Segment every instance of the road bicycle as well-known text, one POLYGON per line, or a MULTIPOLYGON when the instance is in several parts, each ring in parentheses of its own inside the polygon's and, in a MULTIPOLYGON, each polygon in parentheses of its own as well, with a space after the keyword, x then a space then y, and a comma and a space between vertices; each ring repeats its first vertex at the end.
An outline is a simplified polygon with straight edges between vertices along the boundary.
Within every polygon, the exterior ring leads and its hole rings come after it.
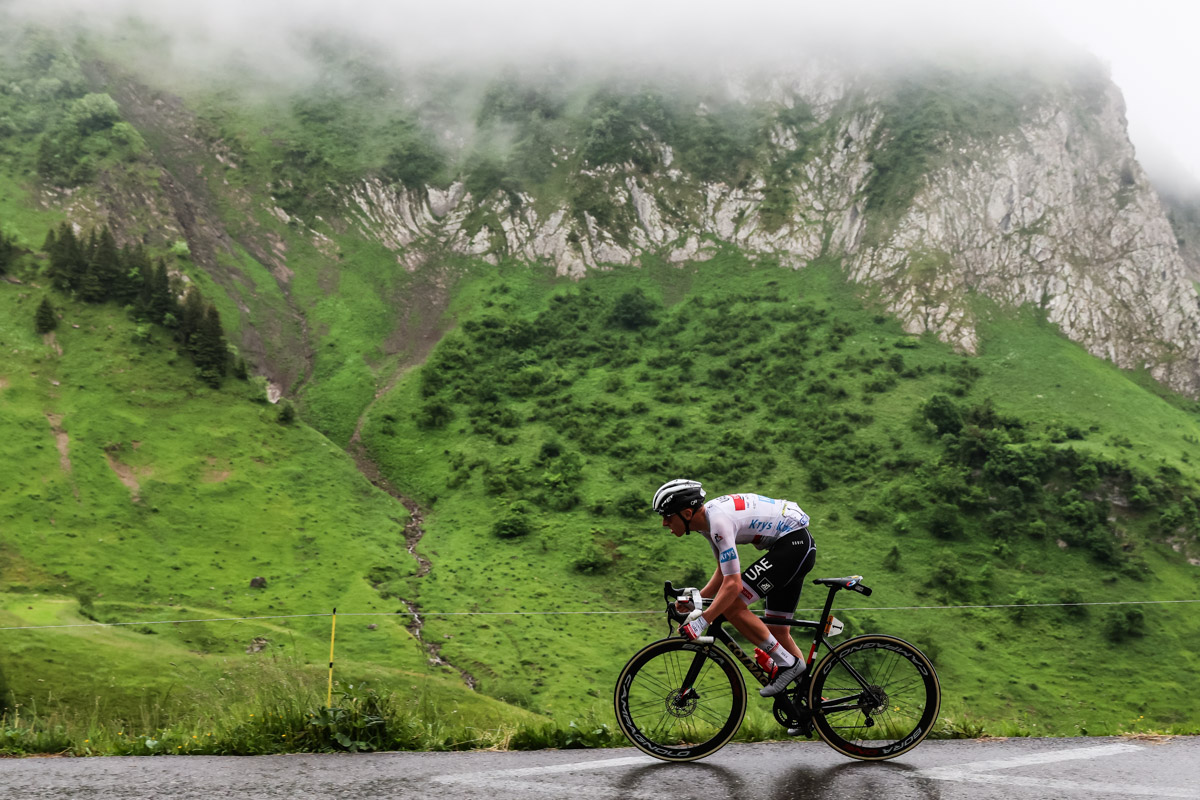
MULTIPOLYGON (((815 731, 825 743, 844 755, 861 760, 887 760, 909 751, 927 737, 940 711, 940 686, 933 664, 920 650, 902 639, 884 634, 859 635, 834 645, 826 638, 842 632, 843 624, 831 615, 835 596, 839 590, 851 590, 867 596, 872 593, 859 576, 813 580, 830 588, 820 620, 774 620, 770 624, 813 629, 814 636, 803 675, 774 698, 773 717, 782 725, 810 739, 815 731), (828 652, 813 667, 819 648, 828 652)), ((634 655, 621 671, 614 693, 618 725, 633 745, 647 754, 666 761, 691 761, 711 755, 725 745, 738 731, 747 709, 748 693, 738 662, 764 687, 769 681, 768 673, 740 647, 723 625, 723 616, 712 622, 708 635, 691 640, 675 635, 651 643, 634 655)), ((675 603, 690 600, 699 609, 704 601, 694 587, 677 591, 669 581, 663 586, 671 632, 688 616, 676 609, 675 603)))

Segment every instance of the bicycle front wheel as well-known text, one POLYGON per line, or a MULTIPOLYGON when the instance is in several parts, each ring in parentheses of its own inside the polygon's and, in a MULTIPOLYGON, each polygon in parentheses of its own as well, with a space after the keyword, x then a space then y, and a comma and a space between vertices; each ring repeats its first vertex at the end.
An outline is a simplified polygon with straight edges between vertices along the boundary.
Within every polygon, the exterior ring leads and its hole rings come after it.
POLYGON ((746 686, 736 664, 730 656, 713 646, 692 643, 678 637, 653 642, 632 657, 621 672, 615 691, 615 711, 620 728, 634 746, 651 756, 668 761, 692 761, 711 754, 726 744, 736 732, 744 717, 747 705, 746 686))
POLYGON ((815 668, 810 687, 809 702, 815 727, 824 741, 836 750, 850 757, 863 760, 886 760, 908 752, 928 735, 940 709, 940 687, 935 670, 927 657, 912 645, 898 638, 885 635, 865 635, 848 640, 835 647, 815 668))

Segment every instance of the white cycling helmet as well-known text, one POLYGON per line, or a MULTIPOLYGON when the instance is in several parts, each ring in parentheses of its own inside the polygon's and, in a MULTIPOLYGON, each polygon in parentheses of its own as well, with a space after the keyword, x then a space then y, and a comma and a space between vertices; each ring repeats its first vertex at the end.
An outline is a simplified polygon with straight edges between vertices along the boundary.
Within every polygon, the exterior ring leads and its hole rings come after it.
POLYGON ((694 508, 701 505, 706 494, 700 482, 687 479, 675 479, 664 484, 656 491, 652 503, 652 509, 661 515, 666 516, 676 513, 687 508, 694 508))

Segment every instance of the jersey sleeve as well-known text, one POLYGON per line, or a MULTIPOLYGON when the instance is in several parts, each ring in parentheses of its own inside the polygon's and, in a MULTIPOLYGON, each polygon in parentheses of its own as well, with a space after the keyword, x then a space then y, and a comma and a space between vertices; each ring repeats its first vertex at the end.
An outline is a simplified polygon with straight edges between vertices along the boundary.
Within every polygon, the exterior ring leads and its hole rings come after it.
POLYGON ((717 558, 722 575, 729 575, 741 573, 739 558, 736 548, 736 528, 726 520, 710 517, 710 541, 714 554, 717 558))

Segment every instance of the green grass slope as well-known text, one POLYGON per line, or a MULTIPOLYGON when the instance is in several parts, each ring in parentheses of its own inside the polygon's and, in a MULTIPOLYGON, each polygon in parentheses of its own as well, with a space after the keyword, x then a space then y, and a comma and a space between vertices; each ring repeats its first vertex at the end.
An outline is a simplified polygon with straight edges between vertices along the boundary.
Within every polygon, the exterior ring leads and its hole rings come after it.
POLYGON ((409 516, 401 505, 369 485, 342 451, 304 424, 280 425, 276 408, 262 400, 262 385, 229 381, 217 392, 195 380, 190 363, 175 356, 161 329, 151 341, 134 343, 135 325, 115 308, 77 304, 56 296, 62 316, 55 334, 35 336, 31 314, 45 291, 33 283, 0 283, 0 418, 5 434, 0 443, 0 623, 0 673, 6 678, 7 700, 41 708, 102 706, 104 713, 118 718, 170 694, 184 714, 197 690, 208 692, 226 671, 256 659, 278 656, 299 667, 327 662, 332 608, 380 616, 345 619, 337 641, 340 678, 368 675, 390 682, 435 679, 457 700, 470 700, 454 670, 429 668, 426 651, 408 632, 395 604, 375 590, 380 574, 403 576, 416 571, 401 534, 409 516), (313 618, 118 627, 11 630, 21 626, 323 614, 313 618), (246 654, 258 637, 268 640, 262 653, 246 654), (251 589, 250 579, 264 576, 266 588, 251 589))

